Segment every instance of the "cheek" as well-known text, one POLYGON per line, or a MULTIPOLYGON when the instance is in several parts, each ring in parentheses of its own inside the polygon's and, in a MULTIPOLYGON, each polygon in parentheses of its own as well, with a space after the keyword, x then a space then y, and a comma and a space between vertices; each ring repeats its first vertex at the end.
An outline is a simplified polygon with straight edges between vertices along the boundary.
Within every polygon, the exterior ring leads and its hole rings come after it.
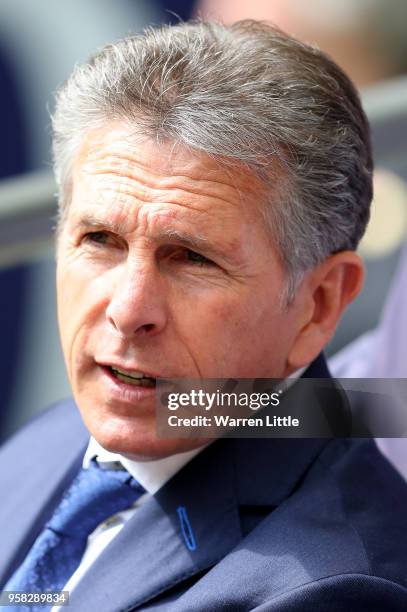
POLYGON ((57 264, 56 284, 57 288, 57 302, 58 320, 62 346, 65 355, 66 357, 67 342, 70 335, 70 328, 72 320, 72 315, 75 311, 75 296, 71 286, 70 275, 64 263, 59 260, 57 264))
POLYGON ((243 377, 248 368, 254 376, 257 369, 262 361, 271 359, 276 348, 282 344, 282 334, 278 332, 284 325, 284 316, 280 311, 279 302, 276 296, 261 295, 261 291, 254 290, 229 293, 221 292, 215 295, 205 292, 193 303, 178 304, 175 324, 178 328, 178 337, 182 337, 204 376, 220 377, 239 374, 243 377))
POLYGON ((61 259, 58 263, 57 270, 57 293, 58 319, 62 345, 65 357, 69 362, 73 345, 76 341, 80 332, 84 338, 84 331, 94 325, 104 308, 107 298, 104 293, 109 286, 108 282, 100 277, 95 279, 86 265, 77 261, 69 261, 61 259))
POLYGON ((226 297, 222 294, 215 298, 206 302, 202 301, 194 310, 194 315, 197 322, 200 320, 210 322, 211 328, 216 329, 216 333, 220 333, 225 336, 229 335, 233 338, 237 339, 246 336, 250 336, 259 331, 271 327, 279 321, 280 315, 279 308, 276 308, 274 298, 262 298, 261 293, 254 291, 243 291, 226 297))

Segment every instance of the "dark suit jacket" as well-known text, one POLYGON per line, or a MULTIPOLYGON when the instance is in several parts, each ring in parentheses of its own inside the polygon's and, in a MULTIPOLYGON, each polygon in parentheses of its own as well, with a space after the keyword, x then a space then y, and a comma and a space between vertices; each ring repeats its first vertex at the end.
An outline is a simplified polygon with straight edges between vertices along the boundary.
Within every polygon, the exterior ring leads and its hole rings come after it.
MULTIPOLYGON (((334 611, 407 611, 407 486, 370 440, 329 439, 251 439, 218 440, 196 457, 140 508, 96 561, 72 593, 70 608, 76 612, 107 612, 142 609, 174 612, 217 611, 329 612, 334 611)), ((5 445, 0 454, 0 480, 3 501, 0 506, 1 545, 0 554, 0 586, 21 562, 81 464, 88 437, 73 401, 66 401, 43 413, 5 445)), ((313 377, 327 375, 325 363, 320 357, 307 374, 313 377)))

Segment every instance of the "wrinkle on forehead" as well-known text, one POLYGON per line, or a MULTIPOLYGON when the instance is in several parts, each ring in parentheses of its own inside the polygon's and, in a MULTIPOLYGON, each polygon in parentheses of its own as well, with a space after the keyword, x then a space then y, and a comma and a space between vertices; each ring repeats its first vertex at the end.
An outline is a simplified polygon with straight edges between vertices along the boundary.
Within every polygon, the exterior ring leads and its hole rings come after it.
POLYGON ((105 193, 109 198, 113 196, 115 201, 126 200, 126 198, 136 198, 139 202, 147 204, 161 203, 172 204, 183 206, 182 199, 188 198, 188 208, 199 210, 210 214, 212 209, 216 208, 216 202, 230 205, 235 200, 238 194, 235 190, 230 192, 230 198, 221 196, 216 190, 210 188, 210 182, 203 186, 201 190, 197 188, 193 190, 186 185, 170 186, 165 187, 163 186, 156 187, 146 181, 142 177, 118 172, 112 172, 107 169, 100 169, 96 172, 92 173, 82 172, 82 176, 87 174, 88 176, 97 177, 93 184, 93 189, 98 192, 105 193), (207 203, 206 199, 212 200, 212 207, 205 210, 203 204, 207 203))
POLYGON ((204 195, 229 203, 238 199, 244 203, 249 196, 255 194, 259 200, 262 196, 265 188, 259 178, 241 164, 231 164, 229 159, 226 163, 205 153, 191 149, 179 143, 169 142, 158 143, 140 135, 120 124, 112 124, 111 126, 90 131, 84 139, 75 164, 77 169, 89 175, 117 176, 121 180, 123 185, 130 184, 135 180, 147 193, 148 189, 159 191, 175 190, 179 189, 191 195, 204 195))

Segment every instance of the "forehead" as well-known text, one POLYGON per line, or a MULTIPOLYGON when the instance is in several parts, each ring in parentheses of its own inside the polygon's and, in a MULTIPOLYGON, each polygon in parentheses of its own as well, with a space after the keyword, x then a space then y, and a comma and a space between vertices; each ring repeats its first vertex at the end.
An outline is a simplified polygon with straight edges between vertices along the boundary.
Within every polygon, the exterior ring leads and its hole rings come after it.
MULTIPOLYGON (((116 203, 149 204, 160 204, 177 205, 196 212, 229 215, 233 213, 254 219, 261 216, 259 202, 263 199, 264 186, 256 176, 245 168, 215 159, 206 154, 169 141, 161 142, 153 141, 120 124, 112 124, 103 128, 90 131, 86 134, 75 160, 73 176, 74 192, 80 190, 82 196, 86 195, 85 201, 81 200, 82 205, 91 204, 93 196, 101 205, 105 197, 111 204, 114 193, 116 203)), ((119 211, 122 206, 112 207, 112 215, 116 207, 119 211)))
MULTIPOLYGON (((104 126, 86 132, 75 159, 74 167, 85 167, 92 171, 94 165, 103 160, 115 164, 118 170, 124 171, 132 164, 136 164, 143 168, 153 171, 158 175, 176 175, 181 171, 185 171, 193 177, 200 178, 207 176, 216 180, 223 181, 227 175, 234 174, 233 181, 237 186, 242 188, 249 180, 254 183, 255 177, 236 162, 234 168, 231 161, 223 160, 169 139, 162 140, 147 137, 134 128, 119 122, 112 122, 104 126)), ((260 183, 255 187, 260 187, 260 183)))

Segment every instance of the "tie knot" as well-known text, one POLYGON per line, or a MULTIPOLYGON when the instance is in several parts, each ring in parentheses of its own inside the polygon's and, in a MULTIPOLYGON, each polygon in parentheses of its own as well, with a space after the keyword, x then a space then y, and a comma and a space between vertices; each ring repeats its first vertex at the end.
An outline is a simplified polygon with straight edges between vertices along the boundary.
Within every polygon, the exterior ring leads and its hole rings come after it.
POLYGON ((124 470, 103 470, 93 459, 88 468, 82 468, 63 497, 47 526, 57 533, 82 538, 87 537, 99 524, 112 515, 131 506, 146 490, 124 470))

